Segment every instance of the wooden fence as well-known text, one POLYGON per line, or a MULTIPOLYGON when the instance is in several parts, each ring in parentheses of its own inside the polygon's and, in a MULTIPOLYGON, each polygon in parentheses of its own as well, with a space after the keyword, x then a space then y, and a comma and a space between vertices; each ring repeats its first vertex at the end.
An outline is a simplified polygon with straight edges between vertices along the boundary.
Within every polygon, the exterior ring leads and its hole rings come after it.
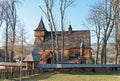
MULTIPOLYGON (((19 78, 20 76, 20 71, 15 71, 11 72, 4 69, 0 69, 0 79, 9 78, 19 78)), ((38 68, 34 70, 23 70, 22 72, 22 76, 26 76, 36 74, 41 72, 41 69, 38 68)))
MULTIPOLYGON (((22 76, 26 76, 36 74, 47 71, 54 72, 74 72, 87 71, 85 72, 92 71, 94 72, 99 71, 120 71, 120 64, 38 64, 35 68, 34 70, 24 70, 24 69, 23 67, 22 76)), ((11 66, 13 67, 9 66, 6 66, 6 69, 0 69, 0 78, 19 78, 20 76, 20 68, 17 66, 11 66)))

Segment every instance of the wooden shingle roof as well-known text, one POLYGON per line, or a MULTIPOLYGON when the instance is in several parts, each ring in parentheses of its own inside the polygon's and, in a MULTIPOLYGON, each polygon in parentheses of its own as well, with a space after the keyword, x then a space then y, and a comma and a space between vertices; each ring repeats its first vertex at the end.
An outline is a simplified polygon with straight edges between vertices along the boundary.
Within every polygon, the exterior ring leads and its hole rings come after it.
POLYGON ((24 61, 27 62, 39 62, 40 60, 40 59, 39 55, 33 52, 29 54, 25 57, 24 61))
MULTIPOLYGON (((90 47, 90 30, 83 30, 79 31, 72 31, 72 32, 69 36, 68 31, 65 31, 64 34, 64 49, 76 48, 80 48, 81 43, 84 42, 85 47, 90 47)), ((52 40, 50 35, 52 34, 49 32, 46 32, 50 34, 45 34, 48 36, 45 36, 45 41, 43 41, 43 42, 40 46, 39 44, 40 49, 52 49, 52 40)), ((61 33, 60 31, 58 33, 58 37, 59 47, 61 50, 62 46, 62 42, 61 33)), ((54 41, 55 43, 55 39, 54 37, 54 41)))

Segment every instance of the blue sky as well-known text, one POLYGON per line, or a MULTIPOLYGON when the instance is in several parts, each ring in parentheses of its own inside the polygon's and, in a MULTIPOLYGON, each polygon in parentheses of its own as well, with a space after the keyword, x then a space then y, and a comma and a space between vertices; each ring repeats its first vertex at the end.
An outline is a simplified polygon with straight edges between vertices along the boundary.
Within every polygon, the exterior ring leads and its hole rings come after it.
MULTIPOLYGON (((26 32, 28 32, 29 36, 29 40, 30 38, 31 42, 34 42, 34 31, 33 31, 38 25, 42 15, 43 20, 47 30, 49 30, 48 23, 46 19, 46 18, 42 12, 39 7, 40 6, 44 7, 43 2, 43 0, 24 0, 23 2, 22 0, 22 5, 19 5, 17 9, 18 18, 19 18, 21 22, 25 25, 26 32)), ((83 30, 88 29, 82 25, 82 24, 86 22, 86 19, 88 15, 89 11, 89 6, 93 4, 95 4, 93 3, 97 0, 73 0, 75 1, 74 6, 70 7, 67 12, 66 14, 65 25, 66 26, 65 29, 67 30, 69 23, 72 25, 73 30, 83 30)), ((55 13, 56 21, 57 19, 57 13, 55 13)), ((58 28, 59 27, 59 23, 57 21, 56 23, 58 24, 58 28)), ((96 42, 92 40, 91 42, 96 42)), ((56 9, 57 10, 57 6, 56 9)), ((59 11, 55 11, 57 12, 59 11)))

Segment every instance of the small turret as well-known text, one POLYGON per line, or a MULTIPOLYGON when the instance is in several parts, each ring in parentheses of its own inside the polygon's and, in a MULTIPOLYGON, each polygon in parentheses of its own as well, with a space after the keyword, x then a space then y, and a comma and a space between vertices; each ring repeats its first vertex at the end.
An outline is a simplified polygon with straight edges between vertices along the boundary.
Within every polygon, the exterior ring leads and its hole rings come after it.
POLYGON ((69 25, 68 32, 68 34, 72 34, 72 27, 73 26, 69 25))

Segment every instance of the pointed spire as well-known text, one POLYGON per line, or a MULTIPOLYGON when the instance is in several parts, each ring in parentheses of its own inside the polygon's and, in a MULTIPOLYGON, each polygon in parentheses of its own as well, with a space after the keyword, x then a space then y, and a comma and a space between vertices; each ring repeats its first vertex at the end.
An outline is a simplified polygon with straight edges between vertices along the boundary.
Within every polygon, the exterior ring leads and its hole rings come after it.
POLYGON ((46 31, 46 29, 42 18, 42 16, 38 26, 34 31, 46 31))

